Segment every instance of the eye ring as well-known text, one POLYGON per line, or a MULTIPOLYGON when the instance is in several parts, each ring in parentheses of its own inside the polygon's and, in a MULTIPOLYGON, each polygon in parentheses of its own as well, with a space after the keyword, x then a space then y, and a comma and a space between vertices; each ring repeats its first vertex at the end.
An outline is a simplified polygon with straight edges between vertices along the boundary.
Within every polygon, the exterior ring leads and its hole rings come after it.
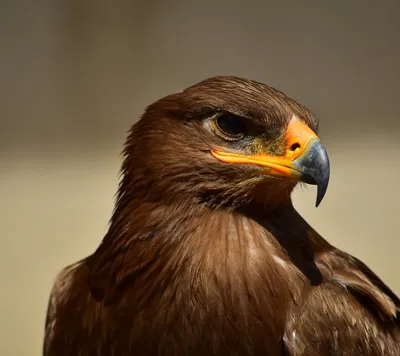
POLYGON ((236 141, 242 139, 245 135, 246 128, 246 124, 244 119, 238 116, 228 113, 222 113, 213 118, 213 125, 217 134, 224 139, 230 141, 236 141))

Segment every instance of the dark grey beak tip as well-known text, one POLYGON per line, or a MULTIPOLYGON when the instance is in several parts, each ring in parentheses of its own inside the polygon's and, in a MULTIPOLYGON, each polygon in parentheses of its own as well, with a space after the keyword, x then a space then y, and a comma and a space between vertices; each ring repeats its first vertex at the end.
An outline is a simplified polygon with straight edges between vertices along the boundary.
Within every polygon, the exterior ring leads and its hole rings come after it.
MULTIPOLYGON (((318 207, 322 201, 326 193, 328 187, 329 181, 329 175, 325 178, 321 179, 319 183, 317 183, 317 192, 316 205, 314 206, 318 207)), ((329 160, 328 163, 329 165, 329 160)))
POLYGON ((316 207, 318 207, 322 201, 326 193, 328 187, 330 175, 330 164, 328 155, 326 150, 319 140, 315 140, 317 141, 312 142, 310 146, 307 150, 305 155, 297 160, 296 164, 300 172, 303 173, 303 181, 307 183, 317 185, 317 190, 316 207))

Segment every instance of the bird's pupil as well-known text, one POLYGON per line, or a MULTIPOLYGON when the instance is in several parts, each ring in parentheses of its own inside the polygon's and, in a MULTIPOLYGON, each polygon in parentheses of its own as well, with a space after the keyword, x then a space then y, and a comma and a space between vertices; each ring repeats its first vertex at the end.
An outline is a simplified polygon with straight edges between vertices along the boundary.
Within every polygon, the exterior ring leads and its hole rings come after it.
POLYGON ((243 119, 240 118, 232 115, 225 115, 218 117, 216 121, 218 126, 220 130, 229 135, 234 136, 239 136, 243 135, 245 129, 245 125, 243 119))

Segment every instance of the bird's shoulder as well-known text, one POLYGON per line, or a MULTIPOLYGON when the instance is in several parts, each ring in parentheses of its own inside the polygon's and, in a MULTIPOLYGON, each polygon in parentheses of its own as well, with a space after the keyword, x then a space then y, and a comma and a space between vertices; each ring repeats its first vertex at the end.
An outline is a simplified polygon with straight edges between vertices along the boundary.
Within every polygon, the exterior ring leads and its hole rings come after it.
POLYGON ((43 348, 44 355, 47 355, 50 347, 57 332, 58 325, 57 324, 57 319, 59 316, 59 309, 67 304, 71 297, 72 286, 74 279, 74 275, 84 261, 79 261, 75 263, 65 267, 56 275, 50 294, 47 310, 45 324, 45 332, 43 348))
POLYGON ((375 313, 382 320, 388 319, 392 320, 400 316, 400 301, 396 294, 364 263, 357 258, 341 250, 334 248, 328 253, 321 255, 318 262, 320 268, 324 269, 327 277, 327 282, 339 285, 343 287, 345 291, 356 298, 361 304, 375 313))
POLYGON ((345 349, 348 354, 373 355, 400 355, 400 302, 398 298, 373 271, 358 259, 351 255, 334 248, 316 257, 316 263, 325 278, 319 286, 311 286, 293 307, 289 314, 285 332, 285 342, 288 354, 293 355, 299 355, 306 350, 312 354, 318 355, 344 352, 345 349))

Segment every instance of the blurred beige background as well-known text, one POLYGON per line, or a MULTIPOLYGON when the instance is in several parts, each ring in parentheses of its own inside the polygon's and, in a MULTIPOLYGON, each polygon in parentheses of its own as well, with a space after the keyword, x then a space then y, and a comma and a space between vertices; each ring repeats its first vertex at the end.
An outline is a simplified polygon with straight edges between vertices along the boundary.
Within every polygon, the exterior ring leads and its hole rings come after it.
POLYGON ((0 147, 1 193, 0 306, 0 356, 40 356, 48 295, 56 273, 63 267, 91 253, 99 243, 106 230, 117 186, 121 150, 126 131, 148 104, 165 95, 216 74, 231 74, 248 77, 273 85, 310 107, 321 119, 321 136, 330 154, 332 167, 331 186, 320 208, 314 209, 315 188, 295 191, 295 204, 308 221, 331 242, 365 261, 400 295, 398 251, 400 247, 398 178, 400 167, 399 153, 400 29, 398 1, 218 1, 148 1, 88 1, 74 0, 59 2, 5 0, 0 3, 0 147))

